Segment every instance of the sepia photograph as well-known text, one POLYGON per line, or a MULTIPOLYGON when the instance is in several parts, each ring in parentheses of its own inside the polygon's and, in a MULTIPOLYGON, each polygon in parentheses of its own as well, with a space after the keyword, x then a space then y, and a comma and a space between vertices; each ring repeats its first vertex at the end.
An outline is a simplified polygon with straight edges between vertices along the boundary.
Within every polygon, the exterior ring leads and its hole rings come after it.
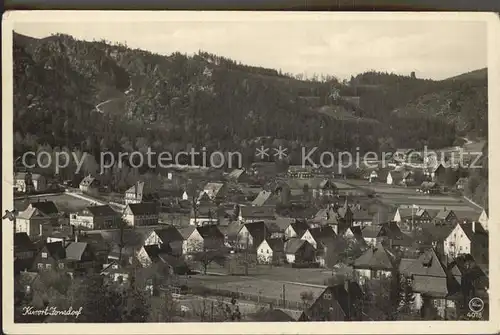
POLYGON ((66 333, 84 332, 86 324, 118 324, 93 331, 181 332, 182 325, 192 325, 191 330, 247 333, 310 333, 314 331, 372 332, 382 325, 405 332, 447 329, 454 333, 498 331, 498 289, 489 290, 499 264, 488 235, 499 234, 495 218, 488 156, 494 148, 495 127, 491 92, 498 89, 498 45, 492 45, 500 16, 486 13, 384 13, 158 12, 96 12, 35 12, 9 12, 3 19, 3 192, 4 292, 11 328, 40 324, 65 327, 66 333))

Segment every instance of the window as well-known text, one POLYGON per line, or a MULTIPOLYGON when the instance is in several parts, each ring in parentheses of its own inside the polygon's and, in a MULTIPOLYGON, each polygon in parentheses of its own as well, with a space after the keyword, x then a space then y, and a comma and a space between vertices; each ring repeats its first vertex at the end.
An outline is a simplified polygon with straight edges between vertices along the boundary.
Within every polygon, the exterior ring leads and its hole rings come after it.
POLYGON ((41 255, 42 258, 46 259, 47 257, 47 253, 46 252, 42 252, 41 255))
POLYGON ((46 264, 46 268, 49 269, 51 269, 51 264, 46 264))
POLYGON ((38 263, 37 266, 38 269, 43 269, 43 264, 42 263, 38 263))
POLYGON ((269 254, 269 249, 268 250, 267 248, 266 253, 269 254))
POLYGON ((329 300, 333 299, 332 298, 332 295, 329 293, 325 293, 324 295, 324 299, 329 300))
POLYGON ((64 263, 60 263, 58 264, 59 268, 60 269, 64 269, 64 263))

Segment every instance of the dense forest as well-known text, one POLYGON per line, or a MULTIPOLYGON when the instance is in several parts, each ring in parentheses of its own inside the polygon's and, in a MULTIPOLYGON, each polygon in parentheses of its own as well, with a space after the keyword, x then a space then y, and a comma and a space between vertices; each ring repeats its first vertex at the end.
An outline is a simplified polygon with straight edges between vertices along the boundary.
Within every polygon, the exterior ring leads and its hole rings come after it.
POLYGON ((27 150, 36 150, 42 146, 74 148, 96 154, 99 150, 122 151, 142 150, 149 146, 154 151, 168 150, 174 152, 191 147, 205 147, 209 150, 240 150, 248 160, 254 159, 255 147, 262 145, 282 145, 292 148, 317 146, 328 151, 353 150, 358 147, 363 151, 386 151, 401 147, 442 147, 452 145, 459 136, 475 135, 485 137, 487 129, 487 75, 476 78, 435 81, 372 71, 352 77, 350 81, 339 82, 333 75, 306 79, 276 70, 244 65, 229 59, 201 51, 191 56, 179 53, 164 56, 104 41, 84 42, 65 35, 55 35, 39 40, 14 33, 14 107, 15 155, 27 150), (346 98, 358 96, 360 104, 351 104, 346 98))

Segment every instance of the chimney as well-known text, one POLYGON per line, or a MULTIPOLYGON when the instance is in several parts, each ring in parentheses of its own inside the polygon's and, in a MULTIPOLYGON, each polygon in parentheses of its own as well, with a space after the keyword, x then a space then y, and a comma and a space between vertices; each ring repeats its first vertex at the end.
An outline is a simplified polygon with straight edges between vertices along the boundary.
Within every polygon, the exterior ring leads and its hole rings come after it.
POLYGON ((139 181, 136 181, 135 190, 135 196, 137 199, 138 195, 139 181))
POLYGON ((444 211, 447 211, 447 209, 445 205, 444 207, 444 211))
POLYGON ((476 226, 476 222, 474 221, 472 221, 472 232, 475 233, 476 232, 476 228, 475 230, 476 226))

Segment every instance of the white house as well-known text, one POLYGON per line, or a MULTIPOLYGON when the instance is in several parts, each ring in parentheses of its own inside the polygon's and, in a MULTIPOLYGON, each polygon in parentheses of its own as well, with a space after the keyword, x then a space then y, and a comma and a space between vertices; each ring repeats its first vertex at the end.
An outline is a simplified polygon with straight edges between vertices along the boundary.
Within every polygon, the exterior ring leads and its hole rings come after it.
POLYGON ((478 263, 483 263, 487 261, 488 251, 488 235, 480 223, 473 222, 471 223, 458 223, 445 240, 444 243, 444 254, 448 257, 453 259, 462 254, 471 254, 478 263))
POLYGON ((182 255, 189 255, 190 253, 197 252, 203 250, 203 246, 204 240, 202 236, 194 226, 191 226, 183 228, 177 229, 181 235, 183 239, 182 246, 182 255))
POLYGON ((70 225, 75 226, 83 227, 89 229, 102 229, 111 228, 118 222, 119 214, 115 211, 108 205, 101 205, 99 206, 90 206, 77 213, 72 213, 70 216, 70 225))
POLYGON ((402 180, 403 175, 402 172, 398 171, 390 171, 387 175, 386 183, 389 185, 398 185, 402 180))
POLYGON ((286 239, 295 238, 295 237, 301 239, 303 236, 309 228, 309 226, 306 222, 298 220, 293 221, 295 222, 290 223, 286 229, 284 234, 286 239))
POLYGON ((284 257, 284 243, 282 239, 267 239, 263 240, 257 248, 257 261, 262 264, 281 263, 281 261, 284 257))
POLYGON ((123 215, 123 219, 131 226, 139 226, 158 225, 158 218, 159 218, 157 205, 153 203, 131 203, 127 205, 127 206, 123 215))
POLYGON ((98 182, 96 178, 90 175, 88 175, 81 181, 79 185, 79 189, 83 192, 88 193, 93 193, 97 192, 98 188, 98 182))
POLYGON ((15 186, 19 192, 26 192, 30 186, 26 187, 27 178, 29 183, 29 179, 31 179, 32 185, 34 191, 44 191, 47 187, 47 182, 44 176, 37 174, 31 174, 31 178, 29 173, 16 173, 14 179, 15 186))

